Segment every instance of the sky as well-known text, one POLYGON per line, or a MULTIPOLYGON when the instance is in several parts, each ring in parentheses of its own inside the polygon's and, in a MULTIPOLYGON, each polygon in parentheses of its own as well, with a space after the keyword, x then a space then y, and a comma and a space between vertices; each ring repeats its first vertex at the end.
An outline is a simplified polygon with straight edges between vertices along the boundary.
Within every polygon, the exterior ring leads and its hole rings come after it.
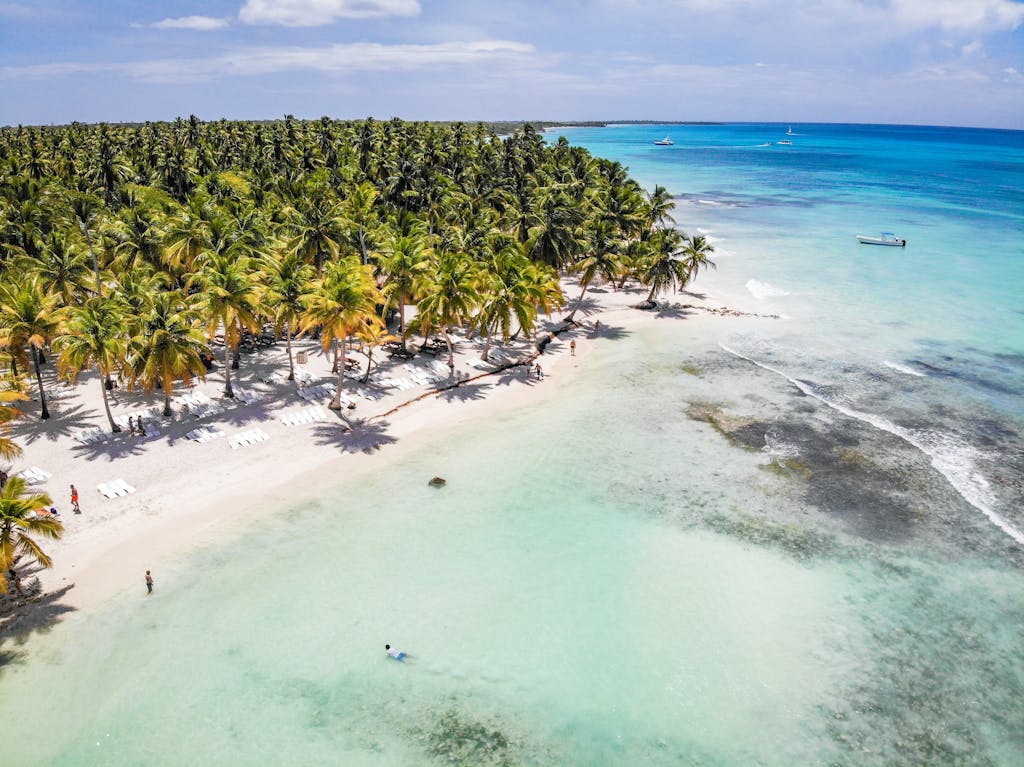
POLYGON ((205 120, 233 119, 394 117, 416 120, 654 120, 901 123, 1024 129, 1024 0, 160 0, 0 0, 0 125, 163 120, 194 114, 205 120))

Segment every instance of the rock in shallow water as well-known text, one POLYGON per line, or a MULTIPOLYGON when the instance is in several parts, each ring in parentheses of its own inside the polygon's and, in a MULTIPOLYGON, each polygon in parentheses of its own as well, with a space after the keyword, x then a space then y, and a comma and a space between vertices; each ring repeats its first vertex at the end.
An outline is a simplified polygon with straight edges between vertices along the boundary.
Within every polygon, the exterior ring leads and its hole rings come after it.
POLYGON ((428 484, 433 487, 442 487, 446 485, 446 481, 443 477, 435 476, 430 480, 428 484))

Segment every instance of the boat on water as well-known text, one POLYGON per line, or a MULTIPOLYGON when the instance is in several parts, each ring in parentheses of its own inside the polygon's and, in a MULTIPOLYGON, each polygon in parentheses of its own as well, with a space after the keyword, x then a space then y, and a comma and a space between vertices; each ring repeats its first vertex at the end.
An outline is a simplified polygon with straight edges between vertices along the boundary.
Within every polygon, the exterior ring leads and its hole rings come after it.
POLYGON ((855 235, 861 244, 865 244, 902 247, 906 247, 906 239, 898 238, 893 232, 882 232, 881 236, 877 237, 861 235, 855 235))
POLYGON ((788 140, 781 140, 777 142, 776 143, 776 144, 781 145, 792 145, 792 142, 788 140))
POLYGON ((790 125, 787 131, 787 134, 785 135, 794 135, 794 133, 792 129, 792 126, 790 125))
POLYGON ((654 142, 655 145, 664 146, 669 146, 674 144, 674 143, 669 136, 667 136, 661 140, 659 140, 654 142))

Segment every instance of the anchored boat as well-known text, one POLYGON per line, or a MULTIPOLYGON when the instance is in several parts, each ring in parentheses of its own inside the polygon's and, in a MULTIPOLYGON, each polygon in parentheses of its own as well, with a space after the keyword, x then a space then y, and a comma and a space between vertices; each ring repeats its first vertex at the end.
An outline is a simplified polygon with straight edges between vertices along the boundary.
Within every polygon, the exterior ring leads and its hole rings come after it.
POLYGON ((902 247, 906 247, 906 239, 898 238, 893 232, 882 232, 880 237, 876 237, 861 235, 855 235, 861 244, 865 244, 902 247))

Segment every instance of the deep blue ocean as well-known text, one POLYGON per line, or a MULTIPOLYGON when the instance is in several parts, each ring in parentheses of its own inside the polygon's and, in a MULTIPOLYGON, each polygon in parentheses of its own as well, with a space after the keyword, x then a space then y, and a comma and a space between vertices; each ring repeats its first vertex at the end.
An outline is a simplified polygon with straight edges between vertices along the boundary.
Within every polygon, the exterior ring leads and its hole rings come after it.
POLYGON ((675 199, 679 228, 707 233, 716 247, 717 271, 702 275, 695 285, 744 310, 782 316, 779 322, 733 337, 725 346, 802 383, 810 393, 912 443, 927 454, 963 496, 1023 546, 1024 402, 1024 132, 921 126, 744 123, 716 125, 619 125, 551 130, 549 140, 560 135, 602 157, 620 161, 646 189, 664 185, 675 199), (889 230, 908 242, 905 248, 861 245, 854 235, 876 235, 889 230), (667 135, 672 146, 654 144, 667 135))

